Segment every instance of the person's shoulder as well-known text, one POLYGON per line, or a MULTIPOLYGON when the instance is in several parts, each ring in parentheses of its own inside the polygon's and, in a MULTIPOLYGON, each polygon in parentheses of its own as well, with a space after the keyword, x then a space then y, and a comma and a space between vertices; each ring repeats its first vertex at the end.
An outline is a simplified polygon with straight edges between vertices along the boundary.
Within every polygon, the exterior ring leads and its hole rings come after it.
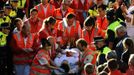
POLYGON ((57 24, 62 24, 63 22, 63 20, 62 20, 57 24))
POLYGON ((53 11, 55 12, 60 12, 61 10, 61 8, 58 8, 53 11))
POLYGON ((110 34, 111 34, 115 32, 110 29, 109 30, 108 28, 107 33, 110 34))
POLYGON ((50 6, 51 9, 51 7, 55 9, 55 6, 52 4, 51 3, 47 4, 50 6))
POLYGON ((33 7, 36 8, 42 5, 42 3, 39 4, 33 7))
POLYGON ((74 12, 74 9, 69 7, 68 10, 70 12, 74 12))
POLYGON ((44 52, 44 50, 42 49, 40 49, 37 54, 43 54, 44 52))

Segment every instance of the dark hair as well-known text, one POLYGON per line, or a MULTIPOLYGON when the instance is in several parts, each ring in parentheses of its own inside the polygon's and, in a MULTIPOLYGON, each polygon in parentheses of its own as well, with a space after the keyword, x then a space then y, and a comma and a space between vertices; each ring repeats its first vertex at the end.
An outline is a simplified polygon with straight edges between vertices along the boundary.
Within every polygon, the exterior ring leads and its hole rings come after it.
POLYGON ((134 44, 132 40, 131 39, 127 39, 126 38, 125 43, 128 47, 128 49, 131 54, 134 53, 134 44))
POLYGON ((76 42, 76 46, 79 42, 83 48, 84 45, 86 48, 88 44, 87 43, 84 39, 78 39, 76 42))
POLYGON ((106 8, 107 6, 103 4, 102 4, 97 7, 103 9, 101 10, 106 10, 106 8))
POLYGON ((14 21, 14 25, 17 25, 17 22, 22 21, 21 18, 16 18, 14 21))
POLYGON ((47 20, 48 22, 48 23, 52 24, 56 23, 56 19, 54 17, 50 16, 50 18, 49 16, 47 20))
POLYGON ((88 64, 84 66, 85 68, 86 73, 89 74, 93 74, 94 72, 94 66, 92 64, 88 64))
POLYGON ((75 17, 75 14, 71 13, 68 13, 66 17, 68 18, 66 19, 71 19, 75 17))
POLYGON ((107 14, 107 19, 110 21, 112 21, 116 19, 115 14, 115 10, 113 9, 111 9, 107 11, 106 16, 107 14))
POLYGON ((93 17, 87 17, 85 21, 84 22, 84 26, 95 26, 95 18, 93 17))
POLYGON ((47 46, 51 46, 50 42, 46 39, 44 37, 42 40, 41 38, 41 43, 43 47, 47 45, 47 46))
POLYGON ((34 12, 35 10, 38 14, 38 10, 34 8, 33 7, 30 11, 30 13, 34 12))
POLYGON ((46 27, 48 24, 48 19, 47 18, 43 21, 46 27))
POLYGON ((110 59, 108 62, 108 68, 112 71, 116 70, 116 68, 117 70, 119 65, 116 59, 110 59))
POLYGON ((44 21, 45 26, 48 26, 48 24, 55 24, 56 23, 56 19, 54 17, 50 16, 51 17, 46 18, 44 21))
POLYGON ((65 72, 68 73, 70 69, 69 65, 66 63, 62 63, 60 67, 60 68, 64 69, 65 72))

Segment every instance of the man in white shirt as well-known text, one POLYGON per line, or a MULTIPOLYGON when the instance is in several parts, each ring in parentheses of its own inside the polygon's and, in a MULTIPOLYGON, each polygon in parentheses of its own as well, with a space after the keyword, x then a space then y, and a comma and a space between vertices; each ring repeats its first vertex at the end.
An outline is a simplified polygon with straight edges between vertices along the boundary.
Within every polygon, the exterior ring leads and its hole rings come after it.
POLYGON ((130 35, 130 39, 131 37, 134 41, 134 6, 130 6, 127 11, 128 16, 127 14, 126 18, 126 22, 125 20, 127 27, 127 32, 129 37, 130 35))

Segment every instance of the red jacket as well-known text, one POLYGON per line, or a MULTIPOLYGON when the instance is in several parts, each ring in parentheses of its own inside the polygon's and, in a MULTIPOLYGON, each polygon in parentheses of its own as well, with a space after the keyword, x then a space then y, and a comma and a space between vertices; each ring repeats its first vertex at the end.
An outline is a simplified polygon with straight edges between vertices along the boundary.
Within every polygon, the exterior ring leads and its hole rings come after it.
POLYGON ((89 60, 85 58, 89 55, 92 55, 93 57, 92 61, 88 63, 95 64, 96 62, 96 56, 93 52, 92 50, 87 50, 83 52, 85 53, 82 54, 82 58, 80 58, 80 62, 82 62, 82 66, 86 65, 85 64, 84 61, 89 60))
POLYGON ((80 26, 79 21, 76 21, 72 26, 68 27, 68 25, 66 28, 63 21, 62 21, 60 22, 59 22, 58 26, 58 30, 62 31, 63 32, 62 39, 64 44, 66 44, 66 43, 71 41, 71 39, 74 39, 75 41, 80 38, 81 38, 81 35, 82 31, 80 26), (70 27, 70 32, 69 30, 70 27))
POLYGON ((47 9, 45 14, 44 10, 44 7, 42 3, 40 3, 40 4, 35 6, 34 9, 35 7, 38 11, 38 17, 42 19, 43 20, 48 17, 50 16, 54 16, 53 15, 55 8, 54 6, 48 3, 46 7, 47 9))
POLYGON ((93 38, 97 36, 101 36, 104 37, 105 35, 105 33, 101 30, 103 29, 96 28, 92 28, 92 30, 90 32, 85 29, 83 29, 82 34, 82 38, 83 38, 87 41, 88 45, 92 44, 92 42, 94 42, 93 38))
POLYGON ((36 52, 39 47, 39 45, 37 45, 38 41, 34 34, 32 34, 28 35, 26 43, 24 40, 24 36, 23 38, 21 31, 20 33, 17 33, 13 34, 13 36, 11 42, 11 46, 13 49, 13 60, 15 64, 30 64, 31 63, 34 56, 36 52), (28 52, 24 51, 24 48, 31 48, 34 50, 30 52, 28 52))
POLYGON ((42 27, 43 20, 42 22, 42 20, 38 18, 34 23, 30 17, 28 20, 23 23, 27 23, 25 24, 30 25, 31 29, 30 27, 31 30, 29 31, 32 33, 38 33, 42 27))
POLYGON ((82 4, 81 0, 73 0, 72 5, 69 6, 75 10, 77 20, 79 20, 81 25, 82 23, 83 25, 84 19, 83 12, 80 11, 86 11, 87 12, 89 8, 89 5, 88 0, 84 0, 84 4, 82 4))
POLYGON ((134 68, 129 69, 131 68, 129 68, 126 73, 126 75, 134 75, 134 68))
POLYGON ((65 17, 67 17, 65 16, 69 13, 74 13, 74 10, 72 8, 68 8, 68 9, 63 16, 62 9, 61 8, 57 8, 54 12, 54 17, 56 18, 57 22, 55 28, 57 28, 59 22, 65 17))
POLYGON ((97 21, 96 19, 97 25, 98 27, 103 30, 107 30, 108 25, 108 21, 106 17, 102 18, 101 17, 97 17, 97 21))
POLYGON ((49 65, 50 63, 50 58, 48 52, 42 49, 40 50, 39 51, 36 55, 33 60, 33 62, 31 66, 31 68, 30 75, 35 75, 40 74, 44 75, 42 74, 47 75, 51 75, 51 73, 50 68, 46 67, 45 64, 41 64, 44 60, 46 63, 46 60, 49 65), (40 64, 39 62, 40 60, 40 64))
POLYGON ((40 41, 42 38, 48 38, 46 37, 51 36, 55 37, 56 40, 57 37, 57 29, 56 28, 52 31, 50 31, 46 26, 46 28, 42 30, 39 34, 40 41))
POLYGON ((116 71, 112 71, 107 74, 109 75, 124 75, 118 70, 114 70, 116 71))
POLYGON ((63 16, 62 9, 60 8, 56 9, 54 12, 54 16, 57 20, 61 20, 69 13, 74 13, 74 10, 72 8, 68 8, 63 16))

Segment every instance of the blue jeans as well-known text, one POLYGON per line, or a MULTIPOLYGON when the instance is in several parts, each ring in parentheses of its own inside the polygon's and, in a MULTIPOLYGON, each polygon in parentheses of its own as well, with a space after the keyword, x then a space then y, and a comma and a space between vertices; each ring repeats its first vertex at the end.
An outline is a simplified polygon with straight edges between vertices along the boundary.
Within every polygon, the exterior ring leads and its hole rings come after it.
POLYGON ((22 65, 14 65, 15 67, 15 75, 29 75, 30 73, 30 65, 26 64, 22 65))

